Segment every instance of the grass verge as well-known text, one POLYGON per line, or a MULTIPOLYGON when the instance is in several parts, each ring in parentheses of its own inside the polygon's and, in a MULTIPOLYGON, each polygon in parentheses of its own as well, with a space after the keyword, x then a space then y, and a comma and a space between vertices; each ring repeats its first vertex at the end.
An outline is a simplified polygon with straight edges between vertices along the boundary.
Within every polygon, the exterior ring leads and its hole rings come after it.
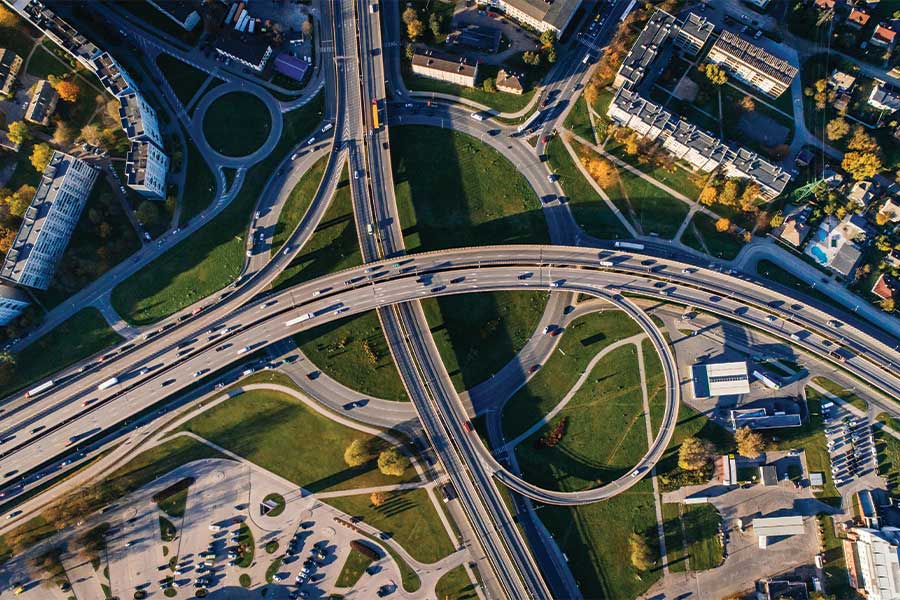
POLYGON ((438 600, 474 600, 479 597, 476 591, 476 586, 472 582, 467 573, 464 566, 460 565, 444 573, 437 582, 435 588, 435 595, 438 600))
POLYGON ((352 588, 361 578, 366 569, 372 564, 373 560, 369 557, 354 549, 351 549, 339 574, 335 583, 335 587, 342 588, 352 588))
POLYGON ((200 70, 168 54, 162 53, 156 58, 156 64, 164 74, 169 84, 183 107, 187 108, 190 101, 199 90, 209 76, 206 72, 200 70))
POLYGON ((328 162, 328 155, 324 155, 311 166, 302 176, 290 193, 279 214, 279 218, 272 236, 272 254, 277 253, 290 236, 303 217, 313 200, 318 189, 328 162))

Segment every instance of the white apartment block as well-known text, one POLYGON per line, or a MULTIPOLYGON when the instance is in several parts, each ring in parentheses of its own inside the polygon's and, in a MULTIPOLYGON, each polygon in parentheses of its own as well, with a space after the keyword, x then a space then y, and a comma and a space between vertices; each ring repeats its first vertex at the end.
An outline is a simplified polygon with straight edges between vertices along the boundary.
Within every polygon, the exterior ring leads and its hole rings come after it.
POLYGON ((488 0, 484 2, 489 6, 499 9, 512 19, 539 31, 553 31, 559 36, 569 25, 583 0, 488 0))
POLYGON ((164 146, 156 111, 144 99, 140 94, 134 93, 119 97, 120 107, 119 112, 122 128, 130 140, 147 140, 151 141, 161 148, 164 146))
POLYGON ((122 95, 137 92, 138 88, 131 76, 126 72, 108 52, 104 52, 92 60, 91 63, 93 70, 104 86, 114 97, 118 97, 122 95))
POLYGON ((786 61, 751 43, 730 31, 722 31, 707 56, 710 62, 722 65, 736 78, 758 89, 771 97, 776 98, 786 91, 799 70, 786 61))
POLYGON ((23 222, 0 270, 0 276, 23 286, 44 290, 48 288, 59 261, 77 224, 79 218, 98 175, 97 171, 86 162, 61 152, 54 152, 43 173, 35 195, 23 218, 23 222))
POLYGON ((148 198, 162 200, 166 198, 166 178, 169 160, 165 153, 150 141, 144 140, 132 141, 131 149, 126 157, 125 177, 127 185, 148 198))

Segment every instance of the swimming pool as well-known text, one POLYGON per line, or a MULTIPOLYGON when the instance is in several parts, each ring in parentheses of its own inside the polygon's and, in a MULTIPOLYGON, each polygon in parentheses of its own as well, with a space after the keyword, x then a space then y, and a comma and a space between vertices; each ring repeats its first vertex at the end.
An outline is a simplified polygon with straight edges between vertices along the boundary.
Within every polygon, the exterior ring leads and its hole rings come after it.
POLYGON ((824 251, 818 246, 812 246, 809 250, 809 252, 819 263, 824 265, 827 261, 827 257, 824 251))

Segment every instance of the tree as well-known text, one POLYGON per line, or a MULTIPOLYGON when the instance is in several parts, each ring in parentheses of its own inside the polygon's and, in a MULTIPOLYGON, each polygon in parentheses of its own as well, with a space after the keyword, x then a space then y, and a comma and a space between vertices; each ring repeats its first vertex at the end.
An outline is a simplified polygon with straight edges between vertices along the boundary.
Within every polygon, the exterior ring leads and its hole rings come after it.
POLYGON ((602 188, 607 189, 615 185, 618 181, 618 172, 615 166, 609 160, 599 157, 590 159, 585 157, 582 162, 588 172, 591 176, 602 188))
POLYGON ((412 22, 418 20, 418 14, 416 10, 411 7, 407 7, 402 14, 402 19, 404 23, 408 25, 412 22))
POLYGON ((362 439, 354 439, 345 450, 344 455, 344 459, 346 464, 351 467, 360 467, 371 459, 371 451, 367 442, 362 439))
POLYGON ((483 90, 488 93, 496 93, 497 91, 496 85, 494 79, 489 77, 484 80, 482 84, 483 90))
POLYGON ((872 135, 869 134, 862 125, 856 125, 853 128, 850 140, 848 142, 848 150, 877 154, 880 150, 879 144, 872 135))
POLYGON ((883 211, 876 214, 876 223, 878 226, 882 226, 886 225, 890 218, 890 215, 886 212, 883 211))
POLYGON ((769 222, 769 226, 772 228, 777 228, 781 226, 784 222, 784 218, 783 213, 779 212, 772 216, 769 222))
POLYGON ((708 465, 712 457, 712 449, 709 443, 693 436, 691 436, 682 441, 678 455, 678 466, 682 469, 692 471, 700 470, 708 465))
POLYGON ((151 226, 159 223, 161 216, 159 208, 157 203, 149 200, 143 200, 138 206, 135 213, 142 224, 151 226))
POLYGON ((750 182, 744 187, 739 200, 740 207, 745 212, 754 213, 758 211, 758 206, 756 202, 761 193, 761 187, 755 182, 750 182))
POLYGON ((96 125, 92 124, 88 124, 81 129, 80 136, 86 143, 97 146, 102 143, 102 134, 100 128, 96 125))
POLYGON ((116 99, 112 99, 107 102, 105 106, 106 111, 108 116, 114 124, 118 124, 120 121, 120 116, 119 112, 120 106, 120 102, 116 99))
POLYGON ((71 104, 77 100, 80 92, 80 88, 77 83, 69 79, 62 79, 56 84, 55 89, 59 95, 60 99, 71 104))
POLYGON ((378 466, 381 473, 385 475, 401 477, 409 465, 409 459, 401 453, 397 448, 391 447, 381 452, 378 458, 378 466))
POLYGON ((10 214, 20 218, 24 216, 26 210, 29 206, 37 190, 30 185, 24 184, 17 191, 2 199, 6 205, 10 214))
POLYGON ((546 50, 546 58, 548 63, 553 64, 556 62, 558 57, 556 47, 552 47, 546 50))
POLYGON ((53 151, 49 145, 45 143, 34 145, 30 158, 30 161, 33 166, 38 172, 42 172, 48 164, 53 153, 53 151))
POLYGON ((57 119, 55 122, 55 127, 52 141, 55 145, 62 146, 68 146, 75 140, 75 132, 73 128, 61 119, 57 119))
POLYGON ((850 124, 842 117, 836 117, 829 121, 826 126, 826 137, 831 141, 839 140, 848 134, 850 130, 850 124))
POLYGON ((538 66, 541 61, 541 57, 538 53, 531 51, 524 51, 522 57, 522 59, 525 64, 533 66, 538 66))
POLYGON ((735 433, 735 440, 737 445, 738 453, 749 458, 753 458, 759 455, 765 448, 765 441, 763 437, 760 433, 752 431, 750 428, 745 426, 737 429, 735 433))
POLYGON ((645 537, 635 532, 631 532, 629 539, 630 556, 632 565, 637 569, 641 571, 646 571, 650 569, 654 562, 653 554, 645 537))
POLYGON ((417 40, 424 34, 425 28, 424 24, 418 19, 408 24, 407 25, 407 31, 408 35, 411 40, 417 40))
POLYGON ((735 205, 737 200, 740 189, 737 180, 729 179, 723 185, 719 198, 719 202, 727 206, 731 206, 735 205))
POLYGON ((543 48, 551 48, 555 46, 556 42, 556 33, 550 30, 546 30, 541 33, 540 38, 540 42, 543 48))
POLYGON ((439 15, 435 13, 431 13, 429 17, 429 28, 436 39, 441 34, 442 26, 442 21, 439 15))
POLYGON ((0 27, 5 28, 13 28, 19 26, 19 19, 16 14, 11 11, 4 6, 0 4, 0 27))
POLYGON ((715 227, 718 232, 726 232, 730 230, 731 224, 730 219, 723 217, 718 219, 715 223, 715 227))
POLYGON ((882 300, 880 304, 883 311, 890 313, 895 310, 895 301, 893 297, 889 297, 891 298, 886 298, 882 300))
POLYGON ((708 206, 714 204, 718 197, 718 192, 715 187, 708 185, 702 189, 698 199, 700 203, 708 206))
POLYGON ((16 121, 9 124, 8 129, 8 138, 15 144, 21 144, 29 139, 29 133, 27 125, 22 121, 16 121))
POLYGON ((740 108, 746 112, 752 112, 756 109, 756 105, 754 99, 749 95, 745 95, 739 103, 740 108))
POLYGON ((717 86, 724 85, 728 80, 727 73, 718 65, 713 63, 705 64, 704 71, 706 76, 712 85, 717 86))
POLYGON ((872 177, 882 169, 882 164, 881 160, 876 154, 869 152, 847 152, 844 156, 841 164, 843 169, 850 174, 852 178, 858 181, 868 179, 872 177))
POLYGON ((378 507, 382 506, 386 502, 387 498, 387 494, 383 492, 379 492, 375 491, 370 496, 370 501, 373 506, 378 507))

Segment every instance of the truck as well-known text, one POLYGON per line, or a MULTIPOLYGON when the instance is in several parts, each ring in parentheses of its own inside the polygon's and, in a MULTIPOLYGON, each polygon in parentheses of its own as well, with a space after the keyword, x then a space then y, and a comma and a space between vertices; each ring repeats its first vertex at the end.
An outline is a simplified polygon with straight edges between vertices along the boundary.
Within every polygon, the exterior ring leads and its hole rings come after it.
POLYGON ((599 265, 605 267, 613 267, 615 264, 611 261, 605 260, 599 261, 599 265))
POLYGON ((25 395, 26 398, 31 398, 49 389, 54 386, 54 380, 50 380, 32 389, 27 391, 25 395))
POLYGON ((290 320, 285 323, 286 326, 291 326, 295 324, 303 322, 313 317, 313 313, 305 313, 297 317, 290 320))
POLYGON ((644 250, 644 245, 639 243, 627 242, 622 242, 618 241, 614 243, 614 247, 635 250, 644 250))
POLYGON ((119 379, 115 376, 104 381, 98 385, 97 389, 102 391, 107 389, 117 384, 119 379))

